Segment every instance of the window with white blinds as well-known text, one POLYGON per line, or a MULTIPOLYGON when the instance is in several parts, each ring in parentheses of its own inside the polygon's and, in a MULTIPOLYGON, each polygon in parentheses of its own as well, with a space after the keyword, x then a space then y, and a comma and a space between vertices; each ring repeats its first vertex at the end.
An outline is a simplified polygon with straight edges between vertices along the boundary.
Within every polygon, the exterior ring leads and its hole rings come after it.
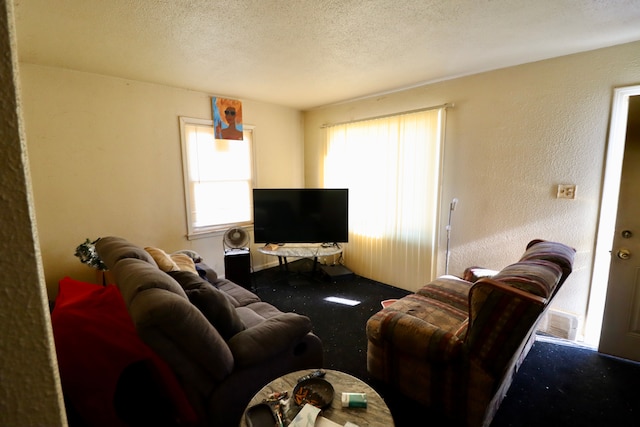
POLYGON ((186 204, 188 237, 196 237, 208 233, 227 229, 232 226, 249 225, 252 221, 252 195, 254 170, 253 163, 253 127, 245 124, 243 140, 233 140, 215 139, 212 120, 206 120, 180 117, 180 122, 184 181, 186 204))
POLYGON ((379 281, 413 291, 433 278, 435 272, 437 228, 445 108, 436 108, 428 110, 328 126, 323 157, 322 180, 324 187, 349 188, 349 242, 344 252, 349 268, 358 274, 379 281))

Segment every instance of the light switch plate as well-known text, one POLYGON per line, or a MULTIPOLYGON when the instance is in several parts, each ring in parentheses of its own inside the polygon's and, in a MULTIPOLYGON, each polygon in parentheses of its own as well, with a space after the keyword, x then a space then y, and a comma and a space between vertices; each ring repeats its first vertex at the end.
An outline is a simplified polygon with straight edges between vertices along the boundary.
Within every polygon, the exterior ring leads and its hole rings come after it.
POLYGON ((576 195, 576 185, 574 184, 559 184, 557 188, 557 198, 571 199, 575 199, 576 195))

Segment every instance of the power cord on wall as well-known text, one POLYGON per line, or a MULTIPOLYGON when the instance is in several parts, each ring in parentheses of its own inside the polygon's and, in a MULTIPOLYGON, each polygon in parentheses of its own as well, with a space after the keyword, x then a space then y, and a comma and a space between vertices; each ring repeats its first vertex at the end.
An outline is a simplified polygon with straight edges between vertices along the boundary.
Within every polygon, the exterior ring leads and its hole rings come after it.
POLYGON ((452 214, 455 210, 457 206, 458 200, 457 198, 454 198, 450 204, 450 207, 448 219, 448 223, 446 227, 447 236, 446 249, 445 270, 445 274, 448 274, 449 267, 450 251, 450 242, 451 232, 452 214))

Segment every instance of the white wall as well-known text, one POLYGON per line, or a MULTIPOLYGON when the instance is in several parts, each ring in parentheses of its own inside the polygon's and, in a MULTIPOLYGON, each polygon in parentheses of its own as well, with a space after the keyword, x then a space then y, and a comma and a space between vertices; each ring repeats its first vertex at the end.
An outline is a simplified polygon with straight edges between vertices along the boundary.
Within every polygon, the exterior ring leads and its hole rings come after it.
POLYGON ((19 78, 12 2, 0 1, 0 68, 0 151, 3 155, 3 166, 0 170, 0 313, 0 351, 2 359, 0 366, 0 426, 66 426, 66 420, 48 307, 40 258, 31 193, 31 187, 22 122, 19 89, 19 78))
MULTIPOLYGON (((67 275, 80 280, 95 280, 94 272, 74 258, 75 247, 87 239, 116 234, 142 246, 156 246, 166 250, 191 249, 198 251, 219 274, 224 274, 223 250, 220 235, 191 241, 186 240, 186 219, 178 116, 211 119, 211 96, 226 96, 222 94, 211 94, 25 63, 21 65, 21 73, 27 142, 33 179, 33 188, 46 282, 51 300, 56 296, 58 280, 67 275)), ((297 110, 243 99, 243 122, 255 126, 257 186, 303 186, 303 137, 301 113, 297 110)), ((254 250, 255 263, 265 262, 254 250)))
MULTIPOLYGON (((324 134, 320 125, 404 111, 447 103, 456 104, 447 114, 446 140, 441 207, 438 274, 444 273, 445 228, 450 201, 456 196, 460 201, 453 216, 450 267, 450 273, 459 274, 468 266, 477 265, 499 269, 517 260, 530 240, 536 238, 560 241, 578 249, 574 271, 556 299, 554 308, 579 316, 583 327, 588 300, 611 101, 614 87, 640 83, 640 42, 605 49, 523 65, 423 86, 408 90, 316 109, 305 113, 305 179, 308 186, 317 185, 319 146, 324 134), (576 200, 556 199, 555 194, 557 184, 577 183, 576 200)), ((416 283, 412 291, 424 283, 416 283)), ((349 266, 347 250, 345 261, 349 266)))

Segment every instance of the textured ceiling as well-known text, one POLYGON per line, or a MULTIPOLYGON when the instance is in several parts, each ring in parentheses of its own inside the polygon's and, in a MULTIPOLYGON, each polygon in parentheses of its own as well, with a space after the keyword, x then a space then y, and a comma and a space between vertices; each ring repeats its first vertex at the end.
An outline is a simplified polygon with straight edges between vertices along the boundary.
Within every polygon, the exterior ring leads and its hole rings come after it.
POLYGON ((214 95, 259 100, 304 109, 513 65, 640 40, 640 0, 292 0, 58 0, 14 0, 19 58, 24 62, 60 67, 198 90, 214 95))

